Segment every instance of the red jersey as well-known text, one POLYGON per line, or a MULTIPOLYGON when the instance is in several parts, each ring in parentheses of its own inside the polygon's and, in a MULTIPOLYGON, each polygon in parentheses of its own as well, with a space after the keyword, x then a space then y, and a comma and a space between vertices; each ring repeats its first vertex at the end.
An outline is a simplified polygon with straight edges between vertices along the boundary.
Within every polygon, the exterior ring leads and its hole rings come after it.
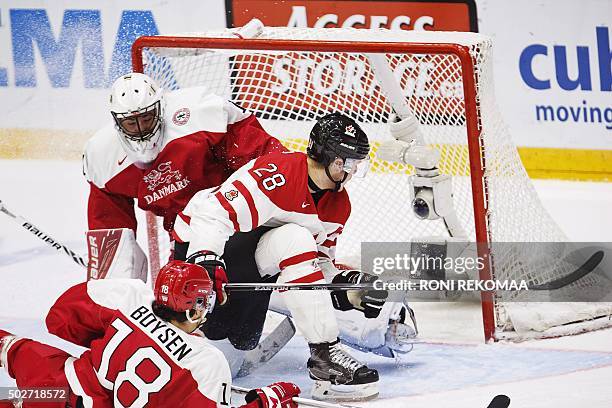
POLYGON ((182 209, 197 191, 219 185, 233 172, 251 160, 265 153, 286 150, 278 140, 266 133, 254 116, 231 103, 215 95, 207 94, 202 86, 178 90, 166 94, 163 121, 164 147, 148 169, 137 168, 126 155, 119 141, 119 135, 112 122, 98 132, 88 142, 84 155, 84 172, 90 185, 88 208, 89 229, 125 228, 136 229, 136 220, 134 212, 134 198, 141 209, 150 211, 164 218, 164 228, 170 230, 177 213, 182 209))
POLYGON ((49 332, 73 343, 90 348, 77 359, 69 358, 65 365, 65 374, 74 393, 82 397, 85 407, 174 407, 178 406, 207 407, 229 407, 231 391, 231 376, 229 366, 222 353, 203 338, 186 333, 153 314, 151 305, 154 298, 152 290, 139 280, 125 279, 104 280, 94 280, 74 286, 65 292, 52 307, 46 319, 49 332))
POLYGON ((289 223, 293 223, 307 228, 313 235, 318 245, 319 256, 334 259, 336 242, 351 212, 350 200, 346 190, 336 192, 326 191, 316 204, 308 187, 308 171, 307 156, 303 153, 280 152, 262 156, 252 161, 233 174, 221 187, 197 193, 177 218, 173 234, 176 239, 190 243, 189 254, 201 250, 210 250, 222 255, 225 243, 234 232, 243 232, 252 230, 262 225, 274 227, 289 223))

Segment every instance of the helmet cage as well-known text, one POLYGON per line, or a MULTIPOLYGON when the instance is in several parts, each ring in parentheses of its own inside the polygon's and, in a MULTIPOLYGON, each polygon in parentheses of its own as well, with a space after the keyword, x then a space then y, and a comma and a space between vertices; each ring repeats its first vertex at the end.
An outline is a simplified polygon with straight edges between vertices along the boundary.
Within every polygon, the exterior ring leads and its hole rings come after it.
POLYGON ((116 128, 126 139, 136 142, 144 142, 148 141, 160 130, 163 121, 162 114, 161 100, 154 101, 154 103, 136 111, 124 112, 111 112, 115 122, 116 128), (146 118, 150 115, 153 115, 152 120, 153 124, 149 129, 141 130, 141 120, 137 120, 140 118, 146 118), (136 127, 135 131, 131 131, 125 128, 126 122, 133 121, 136 127))

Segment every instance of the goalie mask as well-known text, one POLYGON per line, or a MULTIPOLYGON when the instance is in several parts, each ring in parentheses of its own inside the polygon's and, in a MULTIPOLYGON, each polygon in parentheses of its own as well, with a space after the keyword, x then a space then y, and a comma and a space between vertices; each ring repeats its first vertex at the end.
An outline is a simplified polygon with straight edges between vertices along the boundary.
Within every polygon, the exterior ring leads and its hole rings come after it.
POLYGON ((354 120, 341 113, 332 113, 319 118, 311 131, 307 153, 310 158, 324 165, 327 176, 337 185, 334 191, 338 191, 350 175, 357 177, 364 177, 369 169, 369 153, 370 147, 367 135, 354 120), (345 174, 342 180, 338 181, 332 178, 328 166, 337 158, 342 159, 345 174))
POLYGON ((191 264, 181 261, 172 261, 161 268, 155 282, 154 293, 156 302, 167 307, 176 312, 185 312, 188 321, 192 323, 202 323, 206 315, 211 312, 215 304, 216 296, 213 287, 213 283, 205 269, 197 264, 191 264), (193 320, 190 315, 190 311, 195 309, 204 312, 199 320, 193 320))
POLYGON ((118 78, 112 86, 110 98, 110 108, 121 143, 128 157, 139 167, 144 167, 155 159, 163 147, 163 111, 164 107, 163 92, 153 80, 146 75, 138 73, 131 73, 118 78))

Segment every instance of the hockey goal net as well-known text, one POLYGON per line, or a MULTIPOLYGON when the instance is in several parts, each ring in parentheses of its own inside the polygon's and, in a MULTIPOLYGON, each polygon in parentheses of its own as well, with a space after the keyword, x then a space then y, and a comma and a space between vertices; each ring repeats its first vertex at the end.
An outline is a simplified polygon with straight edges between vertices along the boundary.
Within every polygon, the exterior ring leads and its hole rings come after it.
MULTIPOLYGON (((493 85, 491 40, 480 34, 375 30, 266 28, 256 39, 238 39, 232 30, 139 38, 133 48, 134 69, 152 76, 166 91, 203 85, 212 93, 222 96, 255 114, 269 133, 283 141, 290 149, 305 151, 309 130, 318 116, 334 111, 342 111, 359 122, 371 139, 374 154, 379 143, 390 137, 387 124, 392 109, 369 63, 368 54, 383 54, 401 87, 406 102, 418 120, 426 142, 441 152, 440 171, 453 177, 453 203, 462 227, 471 241, 489 244, 495 242, 563 242, 568 240, 541 205, 496 106, 493 85)), ((340 259, 358 256, 361 242, 401 242, 424 236, 446 236, 447 230, 442 220, 420 220, 413 215, 409 198, 411 167, 378 160, 373 156, 373 165, 366 179, 352 181, 349 186, 352 204, 352 215, 338 243, 337 255, 340 259)), ((611 313, 607 305, 586 303, 545 305, 537 310, 534 304, 503 304, 492 292, 481 295, 485 339, 555 336, 591 329, 597 324, 591 319, 611 313)), ((493 253, 480 272, 481 278, 526 279, 533 284, 550 281, 558 269, 528 264, 510 253, 493 253)), ((150 251, 153 271, 168 258, 168 239, 154 217, 149 216, 150 251)))

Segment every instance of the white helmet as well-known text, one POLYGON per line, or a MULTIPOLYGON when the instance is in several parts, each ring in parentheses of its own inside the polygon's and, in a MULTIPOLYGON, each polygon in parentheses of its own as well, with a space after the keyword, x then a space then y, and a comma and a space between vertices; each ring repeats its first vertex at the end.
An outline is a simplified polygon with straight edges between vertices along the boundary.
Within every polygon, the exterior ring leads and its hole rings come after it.
POLYGON ((121 143, 128 157, 139 167, 144 167, 155 159, 163 147, 164 137, 163 126, 163 113, 164 107, 163 92, 152 78, 140 73, 132 73, 120 77, 115 81, 111 89, 110 102, 110 108, 121 143))

